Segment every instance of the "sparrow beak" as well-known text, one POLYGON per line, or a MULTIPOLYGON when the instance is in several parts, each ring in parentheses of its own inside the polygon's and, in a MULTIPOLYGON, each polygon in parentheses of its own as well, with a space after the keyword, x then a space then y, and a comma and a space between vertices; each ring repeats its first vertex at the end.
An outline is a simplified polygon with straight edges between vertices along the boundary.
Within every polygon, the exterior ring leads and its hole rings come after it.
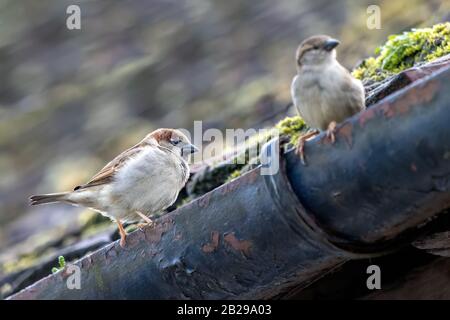
POLYGON ((335 39, 330 39, 326 41, 323 47, 324 50, 329 51, 330 51, 337 47, 340 43, 341 42, 335 39))
POLYGON ((195 153, 195 152, 199 151, 197 147, 195 145, 191 144, 189 144, 185 145, 182 149, 182 155, 195 153))

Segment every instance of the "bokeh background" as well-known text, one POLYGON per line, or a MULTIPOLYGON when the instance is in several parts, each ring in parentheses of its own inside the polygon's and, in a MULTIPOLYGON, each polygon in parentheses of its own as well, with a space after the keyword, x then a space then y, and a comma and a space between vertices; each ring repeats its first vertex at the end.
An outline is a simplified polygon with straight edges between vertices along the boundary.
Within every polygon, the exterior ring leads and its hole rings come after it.
POLYGON ((109 160, 124 149, 137 142, 148 132, 159 127, 192 128, 194 120, 203 120, 203 128, 257 128, 267 125, 293 111, 284 108, 290 101, 289 89, 291 80, 295 72, 294 53, 299 42, 307 36, 324 32, 339 39, 342 43, 338 50, 338 59, 350 69, 367 56, 390 35, 418 26, 429 26, 435 23, 449 20, 450 1, 426 0, 341 0, 335 1, 277 0, 244 1, 240 0, 91 0, 87 1, 43 0, 0 0, 0 251, 31 236, 36 229, 51 228, 70 223, 81 209, 62 205, 29 208, 28 197, 32 194, 67 190, 87 180, 109 160), (67 30, 66 25, 66 7, 73 4, 81 6, 81 30, 67 30), (372 3, 381 7, 382 30, 369 30, 366 26, 367 8, 372 3))

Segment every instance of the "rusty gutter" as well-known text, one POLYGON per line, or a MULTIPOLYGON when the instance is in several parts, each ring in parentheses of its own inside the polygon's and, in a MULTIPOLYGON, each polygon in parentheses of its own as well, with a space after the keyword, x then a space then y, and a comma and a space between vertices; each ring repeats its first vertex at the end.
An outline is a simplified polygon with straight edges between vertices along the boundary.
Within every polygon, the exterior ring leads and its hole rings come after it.
POLYGON ((309 167, 303 168, 299 165, 297 157, 291 153, 286 155, 288 176, 295 192, 310 216, 321 230, 325 230, 329 240, 341 248, 362 253, 378 252, 414 238, 419 228, 434 218, 435 214, 450 207, 450 66, 395 93, 364 112, 346 121, 338 128, 336 145, 331 145, 325 137, 321 136, 306 144, 309 167))
MULTIPOLYGON (((261 168, 256 168, 237 179, 214 190, 158 220, 155 228, 136 231, 129 236, 127 248, 122 249, 116 241, 74 263, 81 269, 81 290, 68 290, 66 281, 70 275, 65 270, 45 278, 14 295, 10 299, 247 299, 270 298, 292 289, 306 287, 349 260, 380 255, 413 240, 418 232, 443 209, 450 206, 450 68, 445 68, 391 95, 364 112, 339 125, 334 146, 322 135, 306 143, 307 166, 302 166, 293 150, 280 157, 281 169, 275 176, 260 175, 261 168)), ((275 142, 267 145, 266 152, 273 156, 280 155, 275 142)))

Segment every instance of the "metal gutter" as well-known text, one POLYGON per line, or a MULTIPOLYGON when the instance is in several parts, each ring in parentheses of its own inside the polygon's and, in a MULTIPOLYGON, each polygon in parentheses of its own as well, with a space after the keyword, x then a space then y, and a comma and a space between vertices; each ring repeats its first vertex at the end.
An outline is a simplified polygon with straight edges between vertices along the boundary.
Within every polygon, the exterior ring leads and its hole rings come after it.
MULTIPOLYGON (((418 230, 443 209, 450 206, 450 68, 446 68, 433 75, 416 82, 340 125, 336 135, 338 141, 333 145, 322 135, 307 143, 305 147, 308 165, 303 167, 292 150, 281 157, 281 170, 275 176, 262 176, 258 167, 238 179, 220 187, 158 220, 156 227, 132 233, 128 238, 128 245, 124 250, 115 242, 76 262, 81 269, 81 290, 68 290, 66 282, 69 275, 66 270, 47 277, 11 297, 11 299, 243 299, 270 298, 294 288, 305 287, 350 259, 380 255, 414 238, 418 230)), ((267 145, 267 152, 278 157, 276 143, 267 145)))
POLYGON ((337 141, 335 145, 331 145, 323 136, 307 144, 308 167, 302 169, 293 153, 287 154, 287 173, 293 188, 314 221, 328 234, 330 241, 351 251, 364 252, 376 252, 412 237, 416 234, 417 227, 427 223, 437 213, 450 206, 450 68, 448 67, 429 77, 425 78, 395 93, 364 112, 348 120, 340 126, 336 135, 337 141))

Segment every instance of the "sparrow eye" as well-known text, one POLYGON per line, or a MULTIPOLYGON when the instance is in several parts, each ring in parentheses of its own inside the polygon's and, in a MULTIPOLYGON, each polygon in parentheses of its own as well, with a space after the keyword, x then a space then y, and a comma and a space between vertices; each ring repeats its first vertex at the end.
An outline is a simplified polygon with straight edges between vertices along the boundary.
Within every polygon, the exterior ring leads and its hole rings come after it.
POLYGON ((180 143, 180 140, 171 140, 171 144, 175 146, 176 145, 180 143))

